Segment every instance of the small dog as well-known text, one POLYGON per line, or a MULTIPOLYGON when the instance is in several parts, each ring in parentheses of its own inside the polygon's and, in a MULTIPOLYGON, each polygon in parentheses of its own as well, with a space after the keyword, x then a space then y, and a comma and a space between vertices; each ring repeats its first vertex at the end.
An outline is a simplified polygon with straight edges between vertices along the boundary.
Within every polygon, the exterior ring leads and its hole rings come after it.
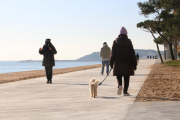
POLYGON ((97 87, 99 83, 100 82, 95 79, 91 79, 89 83, 90 95, 90 96, 95 98, 97 95, 97 87))

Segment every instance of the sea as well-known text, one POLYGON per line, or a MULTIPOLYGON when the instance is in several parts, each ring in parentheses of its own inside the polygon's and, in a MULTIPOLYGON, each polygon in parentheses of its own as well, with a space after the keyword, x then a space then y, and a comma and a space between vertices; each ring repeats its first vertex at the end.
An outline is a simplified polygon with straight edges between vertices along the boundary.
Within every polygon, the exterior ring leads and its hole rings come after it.
MULTIPOLYGON (((42 66, 42 62, 27 62, 11 61, 0 61, 0 74, 7 73, 18 72, 25 71, 40 70, 44 69, 44 66, 42 66)), ((83 66, 90 65, 101 64, 101 62, 56 62, 54 67, 53 68, 53 69, 60 68, 67 68, 72 67, 83 66)))

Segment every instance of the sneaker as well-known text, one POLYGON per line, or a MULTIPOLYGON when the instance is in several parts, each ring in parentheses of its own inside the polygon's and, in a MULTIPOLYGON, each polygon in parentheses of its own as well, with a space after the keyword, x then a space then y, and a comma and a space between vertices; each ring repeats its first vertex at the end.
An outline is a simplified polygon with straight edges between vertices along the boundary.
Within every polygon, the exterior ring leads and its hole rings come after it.
POLYGON ((127 92, 124 92, 124 96, 129 96, 131 95, 127 92))
POLYGON ((120 85, 117 91, 117 95, 121 95, 122 93, 122 91, 123 87, 121 86, 120 85))

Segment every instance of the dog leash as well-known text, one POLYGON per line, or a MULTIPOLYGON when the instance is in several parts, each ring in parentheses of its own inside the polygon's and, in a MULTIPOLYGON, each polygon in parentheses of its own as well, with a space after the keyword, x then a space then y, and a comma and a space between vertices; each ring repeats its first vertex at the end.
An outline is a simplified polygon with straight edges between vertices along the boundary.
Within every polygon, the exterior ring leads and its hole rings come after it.
POLYGON ((108 74, 103 81, 99 83, 99 86, 104 82, 110 73, 112 69, 113 68, 111 68, 108 74))

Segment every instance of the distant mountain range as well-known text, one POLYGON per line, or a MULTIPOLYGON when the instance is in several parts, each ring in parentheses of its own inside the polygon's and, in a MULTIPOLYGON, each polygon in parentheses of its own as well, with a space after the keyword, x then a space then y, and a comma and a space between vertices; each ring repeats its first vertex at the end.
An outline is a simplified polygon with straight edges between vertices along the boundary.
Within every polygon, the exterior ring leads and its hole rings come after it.
MULTIPOLYGON (((101 61, 101 59, 99 55, 99 52, 94 52, 88 55, 86 55, 82 57, 75 60, 56 60, 56 62, 97 62, 101 61)), ((154 56, 157 55, 159 56, 157 51, 155 50, 151 50, 139 49, 135 49, 135 53, 137 54, 138 53, 140 58, 142 59, 143 58, 147 58, 148 55, 154 56)), ((42 60, 25 60, 23 61, 18 61, 21 62, 42 62, 42 60)), ((164 55, 164 51, 161 51, 161 55, 164 55)))

